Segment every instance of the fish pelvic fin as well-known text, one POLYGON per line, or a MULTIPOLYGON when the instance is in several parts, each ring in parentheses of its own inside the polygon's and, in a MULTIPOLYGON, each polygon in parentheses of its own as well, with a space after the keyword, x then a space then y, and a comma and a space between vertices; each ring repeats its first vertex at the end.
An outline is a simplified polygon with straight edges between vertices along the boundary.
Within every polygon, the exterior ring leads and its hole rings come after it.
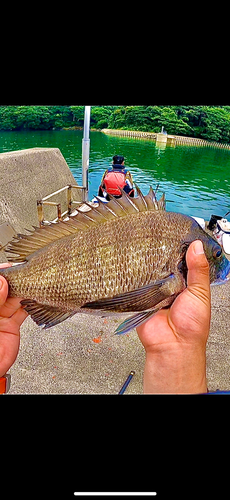
POLYGON ((93 226, 100 225, 117 217, 127 217, 131 214, 135 214, 139 212, 155 210, 163 210, 165 207, 165 200, 164 195, 158 202, 155 193, 151 186, 148 194, 144 196, 136 184, 136 188, 138 196, 135 198, 130 198, 121 188, 121 198, 116 198, 110 195, 111 200, 107 203, 103 203, 100 199, 96 197, 98 202, 97 207, 93 204, 86 203, 80 206, 75 216, 70 216, 67 221, 59 221, 40 228, 33 226, 35 231, 27 230, 29 234, 19 234, 13 238, 5 250, 9 261, 16 262, 22 262, 26 261, 37 251, 58 240, 75 234, 79 231, 86 231, 93 226), (87 212, 83 210, 87 209, 87 212))
POLYGON ((49 328, 60 323, 66 319, 74 315, 76 311, 64 311, 60 308, 46 305, 38 303, 34 300, 25 299, 21 301, 21 304, 26 311, 32 318, 38 326, 43 326, 43 330, 49 328))
POLYGON ((156 308, 156 309, 137 314, 134 315, 127 319, 118 326, 114 333, 117 334, 123 334, 127 333, 131 330, 139 326, 145 322, 149 319, 157 312, 158 308, 156 308))

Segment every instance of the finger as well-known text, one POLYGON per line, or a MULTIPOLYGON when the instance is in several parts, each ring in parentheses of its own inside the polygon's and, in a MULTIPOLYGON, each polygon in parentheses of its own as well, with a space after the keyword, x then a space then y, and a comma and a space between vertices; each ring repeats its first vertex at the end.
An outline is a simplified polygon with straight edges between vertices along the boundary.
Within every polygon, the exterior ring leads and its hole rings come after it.
POLYGON ((1 335, 4 333, 10 333, 15 335, 19 335, 20 334, 20 330, 19 329, 24 320, 27 318, 28 314, 23 308, 19 308, 11 317, 4 317, 0 318, 0 327, 1 335))
POLYGON ((3 276, 0 276, 0 306, 2 306, 5 302, 7 298, 8 294, 8 284, 6 280, 3 276))
POLYGON ((12 267, 12 264, 10 263, 0 263, 0 268, 5 268, 12 267))
POLYGON ((3 317, 10 318, 16 311, 22 307, 20 302, 21 302, 22 299, 20 298, 7 298, 6 302, 0 307, 0 317, 3 317))
POLYGON ((7 298, 8 296, 8 284, 6 279, 2 276, 0 276, 0 317, 4 317, 8 318, 12 316, 15 312, 16 311, 21 308, 21 298, 7 298))
POLYGON ((210 299, 210 286, 209 269, 209 265, 205 255, 202 242, 199 240, 195 240, 197 241, 192 242, 188 249, 186 256, 187 268, 188 266, 187 284, 189 291, 204 302, 207 303, 210 299))
MULTIPOLYGON (((8 292, 8 284, 6 280, 3 276, 0 276, 0 306, 4 304, 7 298, 8 292)), ((10 263, 0 263, 0 269, 10 267, 13 265, 10 263)))

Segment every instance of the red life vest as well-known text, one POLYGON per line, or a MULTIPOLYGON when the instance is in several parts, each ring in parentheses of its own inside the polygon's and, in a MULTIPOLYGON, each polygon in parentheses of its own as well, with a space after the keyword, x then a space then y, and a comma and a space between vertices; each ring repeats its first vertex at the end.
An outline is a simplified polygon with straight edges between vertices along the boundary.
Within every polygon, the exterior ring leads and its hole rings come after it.
POLYGON ((109 194, 117 196, 121 195, 121 193, 118 187, 116 186, 119 186, 122 190, 126 184, 125 180, 126 178, 126 174, 122 172, 118 172, 112 171, 113 172, 108 172, 104 178, 103 182, 105 185, 106 192, 109 194))

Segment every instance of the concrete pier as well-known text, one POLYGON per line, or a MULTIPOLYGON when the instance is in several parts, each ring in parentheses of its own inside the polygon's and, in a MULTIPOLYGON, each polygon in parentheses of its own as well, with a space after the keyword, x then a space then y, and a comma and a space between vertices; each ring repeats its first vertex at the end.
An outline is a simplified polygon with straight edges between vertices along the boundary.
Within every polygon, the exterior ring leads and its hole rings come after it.
POLYGON ((171 146, 179 145, 198 146, 202 147, 202 146, 218 148, 225 149, 230 149, 230 144, 226 144, 213 141, 208 141, 204 139, 182 136, 173 135, 158 133, 138 131, 117 129, 102 129, 101 132, 110 135, 133 137, 139 138, 156 140, 157 144, 164 143, 171 146))
POLYGON ((156 141, 162 143, 167 143, 167 134, 162 133, 158 133, 157 135, 156 133, 156 141))
MULTIPOLYGON (((38 226, 37 201, 55 191, 60 189, 69 184, 77 184, 63 156, 58 148, 32 148, 29 149, 4 153, 0 154, 0 226, 2 229, 2 239, 0 233, 0 239, 5 244, 7 243, 6 238, 9 233, 12 237, 12 232, 7 229, 6 223, 10 225, 16 233, 21 233, 25 232, 25 228, 32 229, 32 225, 38 226)), ((67 198, 66 193, 61 193, 52 200, 60 202, 62 211, 67 210, 67 198)), ((56 207, 48 206, 45 209, 46 219, 51 220, 56 217, 56 207)), ((75 197, 76 201, 80 201, 81 191, 76 190, 75 197)), ((0 248, 0 262, 4 262, 6 259, 0 248)))
POLYGON ((128 137, 143 138, 151 139, 156 140, 156 133, 139 131, 130 130, 110 129, 105 128, 100 131, 108 135, 115 135, 128 137))
MULTIPOLYGON (((29 316, 21 327, 21 338, 19 354, 14 364, 9 371, 13 377, 9 394, 117 394, 131 370, 135 370, 135 376, 126 390, 126 394, 141 394, 143 390, 143 374, 145 359, 145 352, 135 330, 123 336, 113 335, 116 328, 126 317, 122 314, 108 318, 81 313, 76 315, 62 323, 47 330, 38 327, 29 316)), ((24 228, 38 225, 36 201, 68 184, 76 183, 59 149, 51 148, 34 148, 29 150, 0 154, 0 179, 1 185, 0 208, 0 230, 4 227, 4 235, 0 241, 4 245, 7 237, 11 237, 12 231, 24 232, 24 228), (13 229, 7 225, 9 220, 13 229)), ((229 333, 230 315, 230 280, 222 286, 212 287, 212 310, 211 327, 207 347, 207 366, 208 386, 210 391, 218 389, 230 390, 230 337, 229 333)), ((1 262, 7 261, 3 254, 1 262)), ((63 198, 63 210, 66 202, 63 198)))
MULTIPOLYGON (((9 394, 117 394, 131 370, 135 370, 135 375, 124 394, 141 394, 143 390, 143 374, 145 359, 145 352, 135 330, 131 331, 126 335, 113 335, 115 329, 125 316, 121 314, 117 317, 105 318, 84 314, 78 314, 62 323, 45 331, 34 323, 30 317, 26 319, 21 328, 21 340, 19 354, 14 364, 10 370, 12 381, 9 394)), ((230 390, 230 337, 229 333, 230 307, 230 281, 224 285, 212 287, 212 313, 210 334, 207 345, 207 367, 208 387, 210 391, 218 389, 230 390)))

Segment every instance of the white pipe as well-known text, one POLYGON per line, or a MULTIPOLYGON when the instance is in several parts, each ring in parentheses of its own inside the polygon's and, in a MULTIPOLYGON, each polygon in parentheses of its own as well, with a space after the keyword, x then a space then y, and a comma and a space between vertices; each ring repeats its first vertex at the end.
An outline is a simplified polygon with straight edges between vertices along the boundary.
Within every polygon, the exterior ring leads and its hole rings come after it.
POLYGON ((84 123, 84 131, 82 143, 82 184, 84 188, 85 186, 85 201, 88 201, 88 177, 89 159, 90 141, 89 137, 90 119, 90 110, 91 106, 85 106, 84 123))

